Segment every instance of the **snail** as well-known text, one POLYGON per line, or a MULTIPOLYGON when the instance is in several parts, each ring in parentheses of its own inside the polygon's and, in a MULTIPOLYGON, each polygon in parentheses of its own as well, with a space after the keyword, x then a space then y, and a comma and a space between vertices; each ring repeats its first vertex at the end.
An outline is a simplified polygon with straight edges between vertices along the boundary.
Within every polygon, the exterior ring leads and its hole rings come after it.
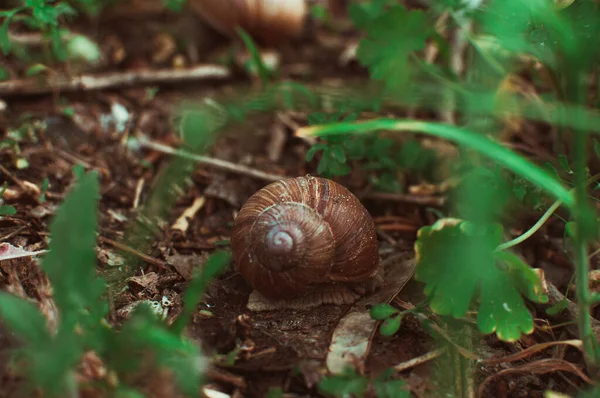
POLYGON ((242 207, 234 221, 230 240, 235 268, 260 298, 283 306, 302 307, 306 305, 314 306, 324 303, 347 304, 354 302, 360 295, 377 288, 382 283, 378 243, 373 220, 367 210, 349 190, 336 182, 324 178, 305 176, 285 179, 269 184, 252 195, 242 207))
POLYGON ((190 0, 191 9, 201 16, 208 24, 221 33, 231 37, 235 35, 238 27, 244 29, 250 36, 264 44, 276 45, 292 37, 298 36, 303 30, 307 14, 306 0, 190 0))

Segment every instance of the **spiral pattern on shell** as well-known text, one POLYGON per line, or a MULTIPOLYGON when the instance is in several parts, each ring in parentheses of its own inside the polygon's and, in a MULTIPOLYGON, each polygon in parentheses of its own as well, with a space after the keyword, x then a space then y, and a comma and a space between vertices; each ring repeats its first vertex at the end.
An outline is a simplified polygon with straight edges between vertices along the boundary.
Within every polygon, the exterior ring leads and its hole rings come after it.
POLYGON ((273 299, 293 298, 309 292, 319 285, 327 283, 355 282, 368 279, 376 273, 379 260, 377 239, 374 224, 368 212, 360 202, 348 189, 328 179, 308 176, 281 180, 268 185, 252 195, 240 210, 232 228, 231 243, 236 269, 248 283, 266 297, 273 299))

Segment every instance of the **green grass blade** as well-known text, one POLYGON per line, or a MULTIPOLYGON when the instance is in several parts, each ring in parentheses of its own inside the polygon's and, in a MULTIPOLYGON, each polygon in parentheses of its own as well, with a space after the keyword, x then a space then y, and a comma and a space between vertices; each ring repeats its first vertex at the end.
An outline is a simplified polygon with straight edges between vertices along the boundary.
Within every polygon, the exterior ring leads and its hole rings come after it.
POLYGON ((565 187, 549 175, 545 170, 496 142, 471 131, 448 125, 437 123, 409 120, 380 119, 365 122, 343 123, 337 123, 320 126, 303 127, 296 132, 296 136, 316 136, 320 137, 339 134, 363 134, 380 130, 397 131, 407 131, 423 133, 435 136, 455 142, 480 153, 495 161, 502 166, 537 185, 551 195, 562 202, 570 209, 574 209, 574 198, 565 187))

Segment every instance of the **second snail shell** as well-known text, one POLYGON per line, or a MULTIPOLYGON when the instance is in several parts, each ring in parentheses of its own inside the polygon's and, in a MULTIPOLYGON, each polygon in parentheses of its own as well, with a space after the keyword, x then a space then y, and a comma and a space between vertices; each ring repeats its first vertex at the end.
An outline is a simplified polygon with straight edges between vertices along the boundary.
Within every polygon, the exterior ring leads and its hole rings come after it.
POLYGON ((190 0, 190 7, 197 13, 209 24, 214 28, 224 34, 231 36, 235 35, 235 30, 239 27, 245 30, 249 35, 263 43, 270 44, 277 44, 291 37, 299 35, 303 29, 307 13, 306 0, 190 0))
POLYGON ((368 212, 356 197, 346 187, 327 179, 307 176, 281 180, 268 185, 252 195, 240 210, 232 228, 231 245, 236 269, 250 286, 269 299, 288 299, 308 294, 317 287, 327 284, 354 283, 367 280, 376 274, 379 266, 378 244, 374 223, 368 212))

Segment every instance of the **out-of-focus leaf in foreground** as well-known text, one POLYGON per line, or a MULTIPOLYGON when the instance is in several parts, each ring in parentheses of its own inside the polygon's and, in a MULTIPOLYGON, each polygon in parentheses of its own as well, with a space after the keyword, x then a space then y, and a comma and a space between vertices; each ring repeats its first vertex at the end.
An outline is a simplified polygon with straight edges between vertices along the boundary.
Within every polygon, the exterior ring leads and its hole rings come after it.
POLYGON ((462 317, 475 302, 479 305, 477 318, 479 329, 484 333, 496 333, 499 338, 505 341, 514 341, 520 338, 522 333, 527 334, 533 332, 533 319, 526 307, 521 294, 532 300, 539 302, 547 302, 548 298, 542 293, 541 282, 531 268, 520 262, 515 260, 516 256, 495 250, 502 240, 502 227, 498 224, 492 224, 485 227, 476 227, 472 223, 456 219, 441 219, 433 225, 420 229, 415 247, 418 262, 415 275, 416 279, 426 284, 425 292, 429 298, 431 309, 438 314, 462 317))

